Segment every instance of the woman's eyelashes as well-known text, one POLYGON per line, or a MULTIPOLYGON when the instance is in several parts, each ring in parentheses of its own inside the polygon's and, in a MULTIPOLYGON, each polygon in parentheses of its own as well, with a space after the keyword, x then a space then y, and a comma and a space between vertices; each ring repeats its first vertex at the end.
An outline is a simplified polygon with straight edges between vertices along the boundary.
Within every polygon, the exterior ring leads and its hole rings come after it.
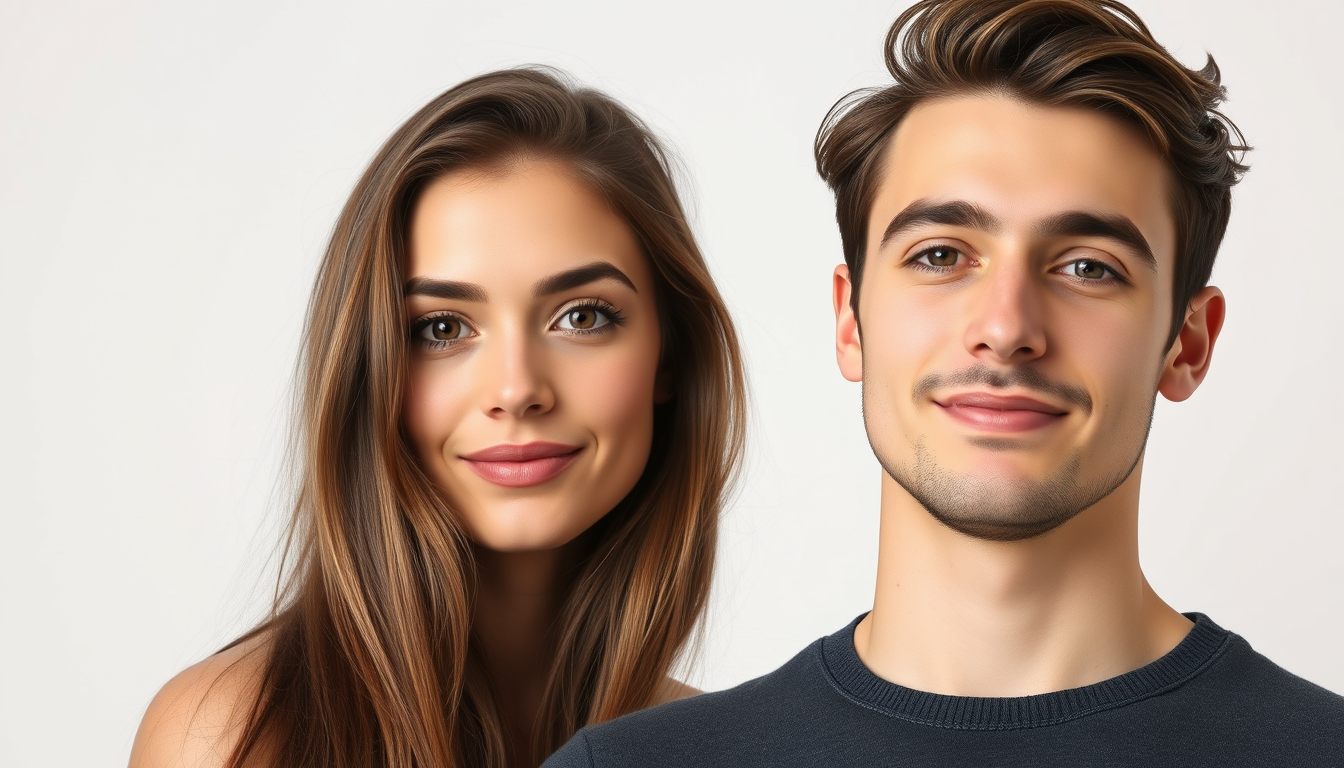
MULTIPOLYGON (((568 336, 584 336, 608 333, 624 324, 625 318, 622 312, 614 306, 604 301, 593 299, 584 299, 566 305, 554 315, 547 329, 568 336)), ((419 317, 410 324, 409 333, 412 343, 433 351, 443 350, 478 335, 478 331, 466 320, 457 314, 449 312, 439 312, 419 317)))
POLYGON ((586 335, 609 332, 624 323, 624 316, 617 308, 606 302, 592 299, 586 299, 568 305, 561 309, 551 327, 568 335, 586 335))
POLYGON ((449 313, 439 313, 420 318, 413 322, 410 329, 411 340, 427 349, 440 350, 475 335, 475 331, 462 317, 449 313))

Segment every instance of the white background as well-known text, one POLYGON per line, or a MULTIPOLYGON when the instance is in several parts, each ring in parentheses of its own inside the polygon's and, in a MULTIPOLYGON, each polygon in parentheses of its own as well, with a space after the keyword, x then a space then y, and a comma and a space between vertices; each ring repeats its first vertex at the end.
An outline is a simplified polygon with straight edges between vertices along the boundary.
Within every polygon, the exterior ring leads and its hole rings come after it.
MULTIPOLYGON (((750 457, 738 500, 728 513, 708 637, 690 681, 715 690, 767 671, 869 606, 874 572, 878 471, 861 428, 857 387, 842 380, 834 366, 828 273, 841 256, 830 196, 812 168, 811 138, 827 107, 849 89, 884 81, 879 44, 903 2, 787 3, 680 2, 186 3, 4 0, 0 7, 0 763, 7 767, 122 765, 140 715, 159 684, 246 628, 265 608, 270 584, 265 565, 285 510, 278 482, 299 324, 314 267, 338 208, 365 163, 392 129, 437 92, 474 73, 530 61, 555 64, 623 99, 663 134, 688 166, 695 228, 744 337, 755 404, 750 457)), ((1181 610, 1203 610, 1290 670, 1344 692, 1341 465, 1344 461, 1339 236, 1341 210, 1340 3, 1135 0, 1157 37, 1189 65, 1215 52, 1233 96, 1227 108, 1256 146, 1214 278, 1228 293, 1230 314, 1209 381, 1189 403, 1160 405, 1148 455, 1141 530, 1144 564, 1156 589, 1181 610)))

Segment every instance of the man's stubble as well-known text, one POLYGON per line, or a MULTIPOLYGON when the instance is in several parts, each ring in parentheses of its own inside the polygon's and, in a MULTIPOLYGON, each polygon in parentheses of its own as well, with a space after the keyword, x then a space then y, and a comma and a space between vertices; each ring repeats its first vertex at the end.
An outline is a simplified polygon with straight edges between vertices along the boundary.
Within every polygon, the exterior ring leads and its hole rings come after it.
POLYGON ((903 465, 885 455, 872 433, 884 425, 875 425, 868 415, 868 391, 866 376, 862 400, 865 427, 874 453, 885 472, 914 498, 940 523, 965 535, 984 540, 1015 541, 1036 537, 1057 528, 1109 495, 1127 480, 1141 460, 1152 425, 1157 392, 1155 387, 1143 420, 1144 427, 1130 458, 1110 472, 1101 472, 1092 481, 1082 478, 1085 454, 1083 448, 1075 449, 1049 477, 1035 481, 1011 481, 981 478, 953 472, 942 466, 928 444, 927 435, 920 434, 913 442, 913 462, 903 465))

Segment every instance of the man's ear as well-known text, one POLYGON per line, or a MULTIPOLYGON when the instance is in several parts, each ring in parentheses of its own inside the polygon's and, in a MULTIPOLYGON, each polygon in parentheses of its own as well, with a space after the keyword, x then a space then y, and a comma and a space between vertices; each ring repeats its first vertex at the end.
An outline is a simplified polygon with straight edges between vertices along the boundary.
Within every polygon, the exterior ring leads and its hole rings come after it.
POLYGON ((1189 303, 1184 324, 1166 357, 1157 390, 1170 401, 1179 402, 1191 397, 1207 374, 1214 348, 1225 318, 1225 297, 1219 288, 1209 286, 1196 293, 1189 303))
POLYGON ((862 381, 862 354, 860 334, 857 318, 851 303, 852 287, 848 265, 841 264, 836 267, 833 274, 833 304, 836 317, 836 347, 837 361, 842 374, 848 381, 857 382, 862 381))

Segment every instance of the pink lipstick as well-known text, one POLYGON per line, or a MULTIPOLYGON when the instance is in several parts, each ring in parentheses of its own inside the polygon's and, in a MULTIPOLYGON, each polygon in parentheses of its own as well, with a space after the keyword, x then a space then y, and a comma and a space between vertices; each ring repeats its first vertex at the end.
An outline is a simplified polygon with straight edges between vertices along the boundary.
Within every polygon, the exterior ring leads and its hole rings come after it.
POLYGON ((934 400, 950 416, 959 423, 982 431, 999 432, 1024 432, 1055 424, 1068 413, 1066 409, 1024 396, 1005 396, 982 392, 971 392, 934 400))
POLYGON ((501 444, 466 455, 460 456, 474 472, 487 481, 504 487, 527 487, 547 482, 562 473, 575 459, 583 447, 549 442, 533 442, 519 445, 501 444))

